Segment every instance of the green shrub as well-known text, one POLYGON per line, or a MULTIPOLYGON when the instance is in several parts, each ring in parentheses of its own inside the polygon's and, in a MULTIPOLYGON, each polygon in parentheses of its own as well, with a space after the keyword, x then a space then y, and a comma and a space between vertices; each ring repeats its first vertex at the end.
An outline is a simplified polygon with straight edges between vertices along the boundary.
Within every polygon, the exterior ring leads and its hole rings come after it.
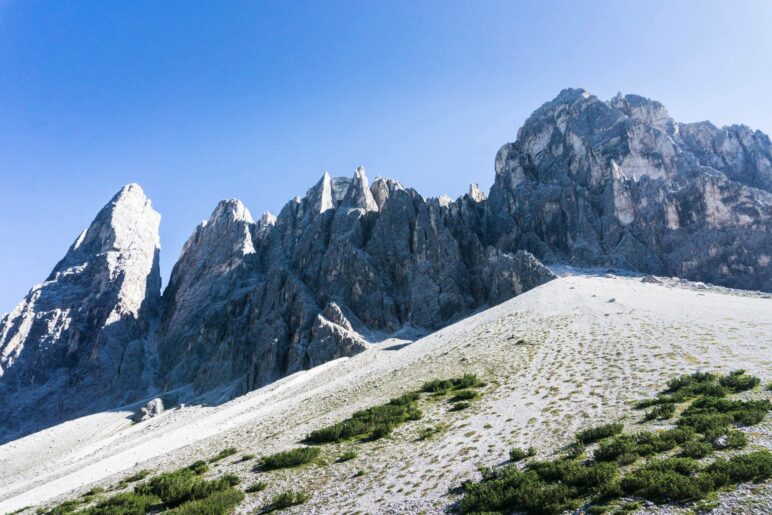
POLYGON ((681 446, 682 451, 681 455, 685 457, 700 459, 712 453, 714 449, 712 444, 704 442, 692 441, 688 441, 681 446))
POLYGON ((448 402, 455 402, 469 400, 476 398, 479 395, 473 390, 469 389, 465 389, 457 392, 454 396, 450 398, 448 402))
POLYGON ((201 475, 205 473, 209 470, 209 466, 206 462, 202 460, 198 460, 189 466, 188 469, 197 475, 201 475))
POLYGON ((177 515, 226 515, 232 512, 235 507, 244 499, 244 493, 239 490, 233 488, 229 488, 224 490, 216 492, 204 498, 188 502, 165 513, 177 515))
POLYGON ((468 408, 472 405, 471 404, 467 402, 461 401, 462 402, 457 402, 450 407, 448 411, 454 412, 456 411, 460 411, 468 408))
POLYGON ((346 451, 338 457, 338 462, 344 462, 349 461, 356 458, 358 456, 357 455, 356 451, 352 450, 347 450, 349 451, 346 451))
POLYGON ((565 449, 567 459, 577 459, 583 456, 585 451, 586 447, 582 442, 576 441, 568 445, 567 445, 565 449))
POLYGON ((124 479, 125 482, 134 482, 139 481, 145 478, 151 474, 152 473, 148 470, 141 470, 124 479))
POLYGON ((173 508, 191 500, 202 499, 213 494, 235 486, 239 481, 238 477, 233 475, 226 475, 212 481, 204 480, 188 468, 178 470, 161 474, 136 487, 135 492, 142 496, 153 496, 159 498, 167 508, 173 508))
POLYGON ((700 468, 694 460, 687 458, 670 458, 670 459, 654 461, 624 476, 621 481, 621 487, 625 493, 638 496, 655 502, 684 501, 701 499, 709 493, 714 487, 712 480, 704 474, 693 474, 700 468))
POLYGON ((257 456, 254 454, 243 454, 240 460, 242 462, 249 461, 255 458, 257 456))
POLYGON ((733 424, 734 418, 731 414, 723 413, 708 413, 704 414, 681 416, 677 422, 677 425, 683 427, 689 427, 700 433, 729 427, 733 424))
POLYGON ((656 406, 651 410, 646 413, 644 418, 648 421, 657 419, 658 420, 663 420, 670 419, 675 413, 675 404, 668 402, 656 406))
POLYGON ((520 461, 526 458, 534 456, 536 453, 536 448, 530 447, 526 450, 518 447, 514 447, 509 451, 510 461, 515 462, 520 461))
POLYGON ((715 432, 705 435, 706 442, 711 443, 715 449, 740 449, 748 446, 749 440, 746 434, 740 431, 733 430, 715 432))
POLYGON ((266 482, 261 481, 257 481, 249 485, 245 490, 245 492, 249 493, 253 493, 258 492, 265 490, 268 486, 266 482))
POLYGON ((43 512, 47 515, 63 515, 71 513, 79 507, 81 501, 75 500, 67 500, 54 507, 50 510, 43 512))
POLYGON ((758 482, 763 481, 772 477, 772 452, 766 450, 762 450, 732 457, 728 462, 727 471, 732 482, 742 482, 751 481, 758 482))
POLYGON ((475 387, 480 387, 484 385, 475 374, 466 374, 460 378, 441 380, 435 380, 424 383, 421 389, 423 392, 432 393, 444 393, 450 390, 458 390, 475 387))
POLYGON ((283 509, 302 504, 309 500, 311 496, 305 493, 292 491, 290 490, 277 495, 274 497, 268 507, 262 512, 265 513, 283 509))
POLYGON ((94 506, 81 511, 80 514, 85 515, 143 515, 160 502, 158 498, 154 496, 139 495, 131 492, 124 492, 112 496, 98 503, 94 506))
POLYGON ((734 370, 730 374, 719 379, 719 383, 723 386, 736 393, 752 389, 760 384, 760 378, 748 375, 747 375, 744 370, 734 370))
POLYGON ((606 424, 599 426, 586 429, 577 433, 576 436, 577 440, 585 444, 589 444, 619 433, 623 430, 623 425, 619 423, 612 423, 610 424, 606 424))
POLYGON ((233 455, 237 453, 237 449, 233 447, 229 447, 221 451, 216 455, 214 457, 210 458, 209 462, 212 463, 219 461, 233 455))
POLYGON ((309 463, 318 457, 320 453, 319 448, 307 447, 301 447, 267 456, 261 457, 259 461, 259 467, 265 470, 269 470, 295 467, 309 463))
POLYGON ((306 438, 307 443, 320 444, 340 441, 356 437, 368 437, 376 439, 387 435, 393 427, 408 421, 417 420, 422 417, 422 413, 417 407, 416 403, 419 397, 416 391, 391 400, 386 404, 377 406, 356 412, 348 420, 311 432, 306 438))

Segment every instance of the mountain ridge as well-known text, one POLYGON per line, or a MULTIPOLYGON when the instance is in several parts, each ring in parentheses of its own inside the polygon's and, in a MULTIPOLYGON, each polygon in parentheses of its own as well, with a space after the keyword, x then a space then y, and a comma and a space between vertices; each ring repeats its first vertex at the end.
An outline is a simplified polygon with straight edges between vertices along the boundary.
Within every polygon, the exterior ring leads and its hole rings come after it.
POLYGON ((535 110, 518 132, 516 141, 502 146, 495 158, 495 181, 487 197, 475 184, 459 199, 426 198, 397 181, 378 177, 371 185, 362 166, 349 178, 324 175, 305 194, 288 201, 277 216, 267 213, 255 222, 245 205, 237 199, 222 200, 186 241, 162 295, 160 289, 158 224, 160 219, 138 185, 127 185, 106 206, 52 272, 44 291, 61 306, 38 306, 34 289, 0 324, 0 398, 6 421, 0 432, 6 438, 72 417, 173 390, 188 399, 212 389, 228 387, 232 397, 304 369, 363 351, 374 341, 404 329, 433 331, 485 307, 496 305, 556 277, 542 262, 617 268, 704 281, 726 286, 772 291, 769 250, 772 246, 772 144, 764 134, 739 125, 719 129, 708 123, 675 123, 661 103, 636 95, 619 95, 605 102, 580 89, 567 89, 535 110), (43 368, 56 371, 56 377, 29 372, 43 368), (58 406, 48 411, 35 407, 40 403, 58 406), (89 307, 71 312, 70 304, 89 307), (97 384, 106 391, 94 395, 97 384))

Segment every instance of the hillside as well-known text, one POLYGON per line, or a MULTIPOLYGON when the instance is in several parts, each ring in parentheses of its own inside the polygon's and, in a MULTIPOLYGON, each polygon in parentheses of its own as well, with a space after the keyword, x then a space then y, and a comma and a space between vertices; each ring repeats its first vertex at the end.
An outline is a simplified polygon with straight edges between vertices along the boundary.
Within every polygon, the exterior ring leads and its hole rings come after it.
MULTIPOLYGON (((268 484, 264 491, 248 495, 237 511, 248 513, 265 506, 273 495, 290 488, 310 493, 312 498, 291 513, 440 513, 459 499, 452 490, 465 480, 479 478, 478 467, 503 464, 512 446, 535 447, 543 458, 570 442, 576 430, 625 417, 626 426, 636 428, 640 413, 631 408, 634 401, 657 394, 673 376, 698 370, 725 371, 741 368, 762 378, 764 385, 772 379, 772 305, 769 296, 665 279, 658 284, 644 283, 640 278, 562 271, 563 276, 499 305, 476 314, 415 341, 393 339, 374 344, 361 353, 297 373, 222 404, 212 392, 209 406, 179 406, 138 425, 128 420, 135 406, 72 420, 0 447, 0 513, 31 505, 56 502, 78 496, 97 485, 109 488, 140 468, 161 471, 185 466, 198 459, 208 459, 227 447, 236 447, 238 454, 212 464, 212 478, 227 472, 240 476, 243 487, 260 479, 268 484), (304 468, 254 473, 255 460, 239 461, 244 454, 264 455, 297 447, 308 433, 349 417, 354 411, 376 405, 420 387, 427 380, 460 376, 473 372, 487 383, 464 411, 450 412, 444 400, 421 399, 422 419, 398 426, 388 437, 372 442, 323 445, 321 460, 304 468), (353 448, 357 457, 337 464, 336 457, 353 448), (440 429, 428 438, 418 438, 427 426, 440 429)), ((716 513, 755 513, 772 510, 772 482, 741 487, 722 497, 716 513)), ((748 430, 752 447, 772 448, 772 416, 748 430)), ((743 396, 770 398, 769 392, 756 390, 743 396)), ((644 508, 645 512, 668 509, 644 508)))

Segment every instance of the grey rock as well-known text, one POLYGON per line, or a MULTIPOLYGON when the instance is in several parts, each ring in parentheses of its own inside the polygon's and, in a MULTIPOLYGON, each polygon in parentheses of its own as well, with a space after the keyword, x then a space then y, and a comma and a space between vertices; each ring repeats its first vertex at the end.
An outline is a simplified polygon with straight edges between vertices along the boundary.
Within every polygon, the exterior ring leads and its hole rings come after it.
POLYGON ((351 179, 333 178, 326 174, 304 196, 288 202, 274 221, 254 224, 249 217, 228 215, 242 209, 216 209, 211 218, 198 228, 185 247, 164 295, 165 307, 160 341, 160 383, 164 389, 192 383, 197 392, 232 383, 234 394, 249 390, 286 375, 339 357, 350 356, 368 347, 364 334, 391 334, 405 327, 434 330, 484 305, 496 304, 555 277, 527 251, 511 254, 483 245, 478 232, 485 200, 474 192, 450 204, 424 198, 398 182, 378 177, 371 186, 361 166, 351 179))
POLYGON ((164 411, 164 405, 161 398, 154 398, 138 409, 132 417, 132 421, 139 423, 159 415, 164 411))
POLYGON ((645 275, 641 280, 641 282, 645 283, 656 284, 662 284, 662 281, 661 281, 654 276, 652 275, 645 275))
POLYGON ((78 415, 116 406, 147 395, 157 366, 155 341, 152 335, 160 309, 159 239, 158 232, 160 217, 138 185, 127 185, 100 212, 89 227, 82 232, 46 280, 33 288, 21 303, 0 322, 0 402, 1 438, 78 415))
POLYGON ((675 123, 661 104, 635 95, 620 96, 606 103, 582 90, 565 90, 535 111, 520 130, 516 141, 503 146, 496 157, 496 179, 485 208, 485 242, 505 251, 527 250, 546 262, 566 262, 581 266, 611 266, 645 273, 680 277, 744 289, 772 290, 772 270, 769 265, 772 242, 772 197, 770 193, 772 145, 766 136, 741 126, 717 129, 708 123, 684 124, 675 123))

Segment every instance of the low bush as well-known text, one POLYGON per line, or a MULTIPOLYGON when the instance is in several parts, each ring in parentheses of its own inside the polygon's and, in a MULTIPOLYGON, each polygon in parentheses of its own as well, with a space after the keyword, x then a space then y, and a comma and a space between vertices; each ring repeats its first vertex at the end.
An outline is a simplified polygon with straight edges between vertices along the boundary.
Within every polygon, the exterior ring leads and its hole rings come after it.
POLYGON ((586 429, 576 434, 577 440, 585 444, 589 444, 614 435, 621 433, 623 426, 621 423, 612 423, 586 429))
POLYGON ((653 420, 663 420, 670 419, 675 413, 675 403, 668 402, 656 406, 651 410, 646 413, 644 418, 648 421, 653 420))
POLYGON ((205 473, 209 470, 209 466, 206 462, 202 460, 198 460, 189 466, 188 469, 197 475, 201 475, 205 473))
POLYGON ((705 435, 705 441, 713 445, 714 449, 740 449, 745 447, 749 444, 749 440, 746 434, 740 431, 734 430, 726 430, 709 433, 705 435))
POLYGON ((748 481, 758 482, 766 480, 772 477, 772 452, 764 450, 733 456, 730 460, 718 460, 711 464, 708 470, 715 473, 717 476, 726 475, 731 483, 740 483, 748 481))
POLYGON ((691 428, 695 431, 701 433, 726 428, 732 425, 734 421, 734 417, 730 414, 724 413, 707 413, 703 414, 681 416, 677 422, 677 426, 691 428))
POLYGON ((476 398, 479 394, 475 391, 470 389, 465 389, 457 392, 454 396, 450 398, 448 402, 455 402, 469 400, 476 398))
POLYGON ((471 404, 467 402, 461 401, 462 402, 457 402, 452 405, 449 409, 448 411, 454 412, 456 411, 460 411, 468 408, 472 405, 471 404))
POLYGON ((224 490, 216 492, 204 498, 188 502, 165 513, 177 515, 226 515, 232 512, 235 507, 244 500, 244 493, 239 490, 233 488, 229 488, 224 490))
POLYGON ((267 487, 267 483, 262 481, 258 481, 249 485, 245 490, 245 492, 250 493, 254 493, 262 491, 266 489, 267 487))
POLYGON ((624 476, 620 483, 624 492, 630 495, 636 495, 648 500, 659 502, 696 500, 705 497, 714 487, 711 478, 703 474, 695 474, 699 469, 699 464, 690 458, 670 458, 652 462, 624 476))
POLYGON ((744 370, 734 370, 730 374, 719 379, 719 383, 726 388, 736 393, 752 389, 760 384, 760 378, 746 374, 744 370))
POLYGON ((534 456, 536 454, 536 450, 534 447, 530 447, 526 450, 518 447, 514 447, 509 452, 510 460, 513 462, 517 462, 522 460, 526 458, 534 456))
POLYGON ((389 403, 377 406, 356 412, 348 420, 311 432, 306 438, 306 442, 314 444, 321 444, 341 441, 356 437, 368 437, 375 439, 388 435, 393 427, 408 421, 417 420, 422 417, 422 413, 417 407, 418 393, 412 392, 391 400, 389 403))
POLYGON ((273 511, 285 509, 293 506, 302 504, 306 502, 310 499, 311 495, 301 492, 287 491, 274 496, 267 508, 262 513, 267 513, 273 511))
POLYGON ((153 507, 159 504, 160 500, 154 496, 149 496, 141 495, 131 492, 125 492, 114 495, 109 498, 99 502, 96 505, 81 511, 78 515, 143 515, 153 507))
POLYGON ((152 473, 148 470, 141 470, 124 479, 125 482, 134 482, 139 481, 145 478, 151 474, 152 473))
POLYGON ((214 457, 210 458, 209 462, 212 463, 219 461, 233 455, 237 453, 237 449, 233 447, 229 447, 221 451, 216 455, 214 457))
POLYGON ((259 461, 259 466, 261 469, 268 470, 297 467, 298 466, 309 463, 318 457, 320 453, 319 448, 309 447, 300 447, 291 450, 277 453, 272 455, 261 457, 259 461))
POLYGON ((135 493, 142 496, 153 496, 159 498, 167 508, 173 508, 191 500, 202 499, 211 495, 228 489, 238 484, 239 478, 234 475, 225 475, 215 480, 204 480, 193 472, 190 468, 187 468, 161 474, 140 485, 135 488, 135 493))
POLYGON ((358 456, 357 455, 356 451, 352 450, 347 450, 349 451, 346 451, 338 457, 337 461, 340 462, 344 462, 349 461, 356 458, 358 456))
POLYGON ((249 461, 255 458, 257 456, 254 454, 243 454, 240 460, 242 462, 249 461))
POLYGON ((699 459, 709 455, 715 450, 712 444, 706 442, 688 441, 681 446, 681 455, 685 457, 699 459))
POLYGON ((468 388, 484 386, 483 384, 475 374, 466 374, 460 378, 441 380, 435 380, 424 383, 421 389, 423 392, 430 393, 444 393, 450 390, 460 390, 468 388))

